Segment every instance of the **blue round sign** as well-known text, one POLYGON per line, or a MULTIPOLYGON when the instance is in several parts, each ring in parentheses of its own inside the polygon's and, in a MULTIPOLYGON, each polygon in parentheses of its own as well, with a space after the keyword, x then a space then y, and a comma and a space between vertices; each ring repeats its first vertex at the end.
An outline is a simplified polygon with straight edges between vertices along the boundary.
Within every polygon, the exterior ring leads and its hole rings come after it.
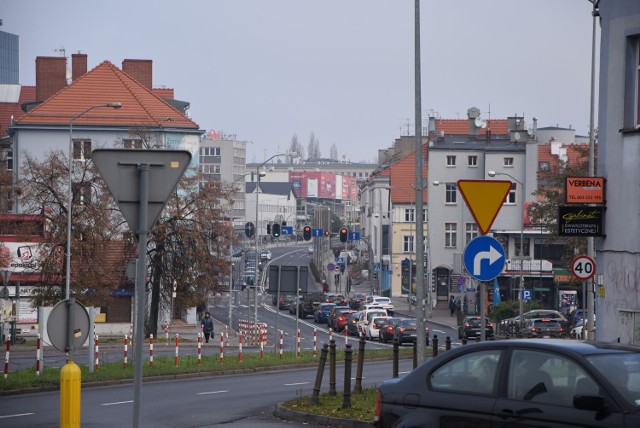
POLYGON ((501 244, 495 238, 487 236, 479 236, 472 240, 467 246, 464 253, 464 261, 465 267, 470 275, 474 278, 480 281, 489 281, 497 277, 502 271, 504 267, 506 258, 504 250, 501 244))
POLYGON ((335 265, 332 263, 328 263, 327 267, 328 271, 333 271, 335 269, 335 265))

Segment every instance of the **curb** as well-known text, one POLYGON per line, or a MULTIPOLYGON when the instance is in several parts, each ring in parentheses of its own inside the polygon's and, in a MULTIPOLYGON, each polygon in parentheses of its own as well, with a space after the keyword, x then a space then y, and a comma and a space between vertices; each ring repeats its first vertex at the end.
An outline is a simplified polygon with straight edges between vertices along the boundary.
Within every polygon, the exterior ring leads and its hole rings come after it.
POLYGON ((294 422, 299 422, 305 424, 312 423, 322 425, 349 428, 369 428, 374 426, 373 422, 368 422, 359 420, 345 419, 302 412, 285 408, 280 402, 276 407, 273 413, 274 416, 281 419, 294 422))

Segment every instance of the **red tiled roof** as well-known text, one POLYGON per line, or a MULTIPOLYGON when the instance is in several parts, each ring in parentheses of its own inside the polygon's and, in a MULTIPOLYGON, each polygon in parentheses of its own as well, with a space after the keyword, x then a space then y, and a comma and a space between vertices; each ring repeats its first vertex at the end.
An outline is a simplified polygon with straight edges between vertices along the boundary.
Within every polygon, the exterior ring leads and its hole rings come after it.
MULTIPOLYGON (((391 185, 390 196, 392 203, 414 203, 416 198, 416 192, 412 186, 416 184, 416 165, 415 150, 379 174, 382 176, 389 176, 391 185)), ((428 151, 427 144, 423 144, 422 148, 423 154, 423 159, 426 159, 428 151)), ((422 177, 427 177, 427 162, 424 161, 422 177)), ((426 187, 423 191, 423 201, 426 201, 427 195, 426 187)))
MULTIPOLYGON (((559 155, 551 153, 552 145, 550 144, 540 144, 538 147, 538 162, 548 162, 551 171, 558 171, 560 163, 560 159, 559 155)), ((566 162, 571 165, 581 161, 585 161, 583 153, 578 149, 581 148, 584 152, 585 147, 580 145, 572 144, 563 144, 559 147, 566 152, 566 162)))
MULTIPOLYGON (((435 129, 439 132, 444 132, 445 135, 470 135, 470 125, 469 120, 463 119, 435 119, 435 129)), ((505 135, 509 134, 508 127, 508 119, 493 119, 491 120, 487 120, 487 127, 479 130, 479 135, 484 135, 487 129, 491 130, 492 135, 505 135)))
POLYGON ((164 101, 152 91, 145 87, 108 61, 105 61, 52 96, 15 122, 19 125, 24 124, 53 124, 68 125, 71 118, 92 106, 116 102, 120 102, 123 108, 117 109, 105 108, 92 111, 75 120, 73 124, 110 125, 132 127, 158 127, 199 129, 197 124, 164 101))

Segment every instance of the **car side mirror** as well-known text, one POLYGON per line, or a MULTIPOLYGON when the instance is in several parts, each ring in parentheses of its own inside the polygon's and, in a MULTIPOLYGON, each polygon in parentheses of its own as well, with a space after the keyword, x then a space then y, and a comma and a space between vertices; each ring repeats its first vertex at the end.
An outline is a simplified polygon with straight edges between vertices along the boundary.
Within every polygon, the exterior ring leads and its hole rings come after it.
POLYGON ((606 409, 606 405, 603 396, 578 395, 580 394, 574 396, 573 401, 574 407, 581 410, 589 410, 591 411, 595 410, 598 412, 604 412, 606 409))

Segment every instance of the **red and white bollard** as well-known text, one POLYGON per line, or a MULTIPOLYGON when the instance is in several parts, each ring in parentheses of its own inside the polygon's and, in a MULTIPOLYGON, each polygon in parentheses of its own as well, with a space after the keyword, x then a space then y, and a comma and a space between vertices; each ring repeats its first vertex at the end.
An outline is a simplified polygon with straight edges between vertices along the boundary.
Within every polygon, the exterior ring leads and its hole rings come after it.
POLYGON ((95 335, 95 370, 98 371, 99 371, 100 367, 99 362, 99 339, 98 335, 95 335))
POLYGON ((5 380, 8 376, 9 365, 10 351, 10 345, 11 343, 9 338, 6 342, 6 352, 5 356, 4 373, 5 380))
POLYGON ((166 346, 170 345, 169 344, 169 341, 170 329, 168 325, 165 328, 165 334, 166 346))
POLYGON ((283 332, 284 331, 280 330, 280 337, 279 350, 279 354, 281 360, 283 357, 283 332))
POLYGON ((314 328, 313 335, 313 353, 314 357, 316 356, 317 352, 317 329, 314 328))
POLYGON ((220 341, 220 359, 223 364, 224 361, 224 336, 221 332, 220 341))
POLYGON ((243 338, 242 334, 239 334, 239 346, 238 357, 240 362, 242 362, 242 342, 243 338))
POLYGON ((344 330, 345 334, 345 347, 348 343, 348 337, 349 339, 348 329, 346 326, 344 330))
POLYGON ((260 359, 263 360, 264 358, 264 343, 261 335, 260 340, 260 359))
POLYGON ((124 343, 124 369, 127 369, 128 365, 128 335, 125 334, 124 343))
POLYGON ((329 329, 329 339, 330 343, 333 338, 333 331, 331 327, 329 329))
POLYGON ((149 361, 150 363, 150 367, 153 367, 153 354, 154 338, 152 333, 150 336, 150 348, 149 346, 150 353, 150 357, 149 361))
POLYGON ((297 346, 296 344, 297 352, 297 357, 300 357, 301 351, 301 336, 300 329, 298 329, 297 332, 297 346))
POLYGON ((177 333, 175 336, 175 366, 178 367, 179 365, 179 336, 177 333))
POLYGON ((41 354, 41 339, 40 334, 37 335, 36 348, 36 375, 39 376, 40 374, 41 354))
POLYGON ((197 341, 198 362, 198 366, 202 364, 202 338, 201 334, 198 334, 197 341))
POLYGON ((227 324, 225 327, 225 337, 226 345, 228 348, 229 344, 229 328, 227 324))

